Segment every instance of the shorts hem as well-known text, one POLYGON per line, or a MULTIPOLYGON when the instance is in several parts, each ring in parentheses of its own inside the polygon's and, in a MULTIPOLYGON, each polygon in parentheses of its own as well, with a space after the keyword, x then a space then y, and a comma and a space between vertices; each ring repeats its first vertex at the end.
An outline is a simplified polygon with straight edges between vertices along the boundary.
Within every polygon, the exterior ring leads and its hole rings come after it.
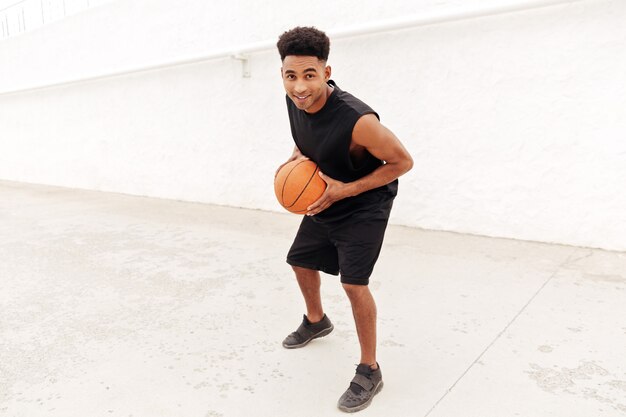
POLYGON ((341 283, 343 284, 358 285, 367 286, 369 283, 369 278, 364 279, 362 278, 356 278, 341 276, 341 283))
POLYGON ((291 259, 287 258, 286 261, 289 265, 302 268, 320 271, 331 275, 335 275, 335 276, 339 275, 339 271, 337 270, 331 270, 325 267, 291 260, 291 259))

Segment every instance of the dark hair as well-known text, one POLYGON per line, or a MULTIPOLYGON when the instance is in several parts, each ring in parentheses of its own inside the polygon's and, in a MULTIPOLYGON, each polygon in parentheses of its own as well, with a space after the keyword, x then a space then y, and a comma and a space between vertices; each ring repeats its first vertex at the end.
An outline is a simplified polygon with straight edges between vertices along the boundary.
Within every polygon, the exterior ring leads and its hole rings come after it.
POLYGON ((330 49, 330 41, 327 35, 314 27, 297 27, 283 33, 279 38, 277 45, 282 61, 289 55, 314 56, 323 61, 327 61, 330 49))

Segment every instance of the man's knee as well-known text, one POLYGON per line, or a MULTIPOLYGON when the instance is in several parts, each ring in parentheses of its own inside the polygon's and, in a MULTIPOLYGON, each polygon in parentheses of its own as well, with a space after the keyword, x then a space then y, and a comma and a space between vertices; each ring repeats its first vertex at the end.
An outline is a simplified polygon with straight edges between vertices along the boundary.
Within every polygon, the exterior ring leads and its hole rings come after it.
POLYGON ((356 296, 360 296, 358 295, 369 293, 369 287, 366 285, 350 284, 346 283, 342 283, 342 285, 346 293, 349 297, 356 296))

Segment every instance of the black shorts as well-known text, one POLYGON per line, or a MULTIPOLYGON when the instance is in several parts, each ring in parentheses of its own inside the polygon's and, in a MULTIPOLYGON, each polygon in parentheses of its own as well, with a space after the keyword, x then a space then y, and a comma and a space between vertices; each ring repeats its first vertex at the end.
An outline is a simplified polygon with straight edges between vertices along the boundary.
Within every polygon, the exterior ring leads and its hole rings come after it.
POLYGON ((380 253, 389 215, 370 218, 359 216, 348 217, 336 222, 319 222, 305 215, 287 257, 287 263, 293 266, 322 271, 329 274, 336 275, 341 274, 341 282, 347 284, 368 285, 370 277, 380 253))

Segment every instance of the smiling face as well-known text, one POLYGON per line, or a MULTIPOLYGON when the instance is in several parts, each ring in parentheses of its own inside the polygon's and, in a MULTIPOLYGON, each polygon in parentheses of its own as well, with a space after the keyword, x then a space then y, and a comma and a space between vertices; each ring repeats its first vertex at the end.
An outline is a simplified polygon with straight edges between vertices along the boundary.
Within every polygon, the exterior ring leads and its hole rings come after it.
POLYGON ((314 56, 287 55, 283 61, 283 65, 281 71, 284 87, 287 94, 298 108, 309 113, 315 113, 323 107, 328 97, 332 91, 332 87, 327 84, 331 74, 331 68, 323 61, 314 56))

